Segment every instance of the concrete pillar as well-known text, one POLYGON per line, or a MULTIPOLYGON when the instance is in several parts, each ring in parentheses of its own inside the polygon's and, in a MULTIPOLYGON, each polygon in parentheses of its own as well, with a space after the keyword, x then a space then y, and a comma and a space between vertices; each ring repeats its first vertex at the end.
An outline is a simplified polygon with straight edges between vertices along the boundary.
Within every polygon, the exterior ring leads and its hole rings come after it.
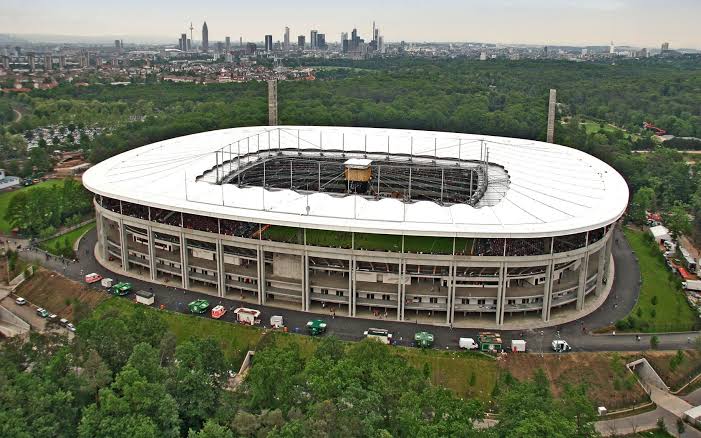
POLYGON ((446 324, 450 324, 452 321, 452 310, 454 306, 454 290, 453 277, 454 264, 455 263, 451 262, 449 268, 448 288, 448 292, 446 304, 446 324))
POLYGON ((265 271, 265 256, 263 247, 260 244, 257 249, 258 281, 258 303, 262 305, 266 305, 266 297, 267 299, 265 288, 266 288, 265 271))
POLYGON ((309 272, 308 255, 306 251, 305 251, 302 257, 303 276, 302 280, 302 311, 309 311, 311 299, 310 298, 309 272))
POLYGON ((120 245, 120 248, 122 260, 122 269, 125 271, 129 271, 128 251, 127 236, 126 229, 122 218, 120 218, 119 221, 120 245))
POLYGON ((504 321, 504 313, 506 298, 506 288, 507 270, 506 263, 501 263, 499 268, 499 272, 498 289, 497 295, 496 316, 495 321, 497 325, 502 325, 504 321))
POLYGON ((107 230, 105 224, 105 218, 102 213, 98 214, 96 219, 97 229, 97 234, 99 245, 100 250, 100 254, 103 260, 108 260, 109 257, 107 249, 107 230))
POLYGON ((274 79, 267 81, 268 87, 268 100, 269 122, 269 126, 276 126, 278 123, 277 98, 277 80, 274 79))
POLYGON ((185 289, 189 289, 189 278, 188 257, 187 240, 185 237, 184 233, 180 232, 180 244, 181 266, 181 273, 182 287, 185 289))
POLYGON ((352 277, 351 279, 352 283, 352 287, 351 291, 353 297, 352 300, 352 314, 351 316, 355 317, 357 313, 357 288, 356 281, 357 283, 356 276, 356 258, 357 257, 353 256, 351 262, 351 267, 352 277))
POLYGON ((549 321, 550 317, 551 302, 552 296, 554 269, 554 262, 552 258, 546 268, 544 289, 542 315, 542 320, 545 322, 549 321))
POLYGON ((353 304, 354 297, 353 278, 354 266, 352 258, 349 260, 348 281, 348 316, 353 316, 353 304))
POLYGON ((595 294, 598 295, 602 292, 603 288, 604 271, 605 267, 606 257, 606 244, 600 248, 598 258, 597 276, 595 294))
POLYGON ((149 258, 150 278, 155 281, 157 276, 155 251, 154 238, 154 234, 151 226, 149 224, 147 227, 148 244, 149 258))
POLYGON ((397 320, 401 322, 404 318, 404 261, 400 260, 398 265, 399 273, 398 295, 397 302, 397 320))
POLYGON ((605 279, 610 280, 608 277, 609 276, 610 268, 611 257, 613 244, 614 238, 615 240, 614 233, 614 229, 615 225, 613 225, 610 232, 608 234, 608 239, 606 244, 605 267, 605 279))
POLYGON ((454 316, 455 312, 456 298, 456 277, 457 267, 454 261, 451 265, 450 279, 451 295, 451 302, 449 311, 450 315, 450 321, 452 325, 455 321, 454 316))
POLYGON ((553 143, 554 141, 555 117, 556 109, 556 89, 550 89, 549 93, 548 116, 547 122, 546 141, 549 143, 553 143))
POLYGON ((226 285, 225 283, 226 279, 224 266, 223 255, 223 245, 221 239, 217 239, 216 245, 217 253, 216 251, 217 263, 218 294, 220 297, 224 297, 226 292, 226 285))
POLYGON ((577 293, 576 309, 580 311, 583 307, 585 294, 586 284, 587 271, 588 257, 585 255, 580 262, 577 293))

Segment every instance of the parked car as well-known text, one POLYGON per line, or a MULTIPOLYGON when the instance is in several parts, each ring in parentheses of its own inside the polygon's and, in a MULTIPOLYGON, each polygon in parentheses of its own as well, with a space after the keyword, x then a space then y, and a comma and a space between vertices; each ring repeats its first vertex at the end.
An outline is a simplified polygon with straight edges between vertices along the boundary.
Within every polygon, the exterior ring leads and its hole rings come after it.
POLYGON ((67 319, 63 318, 62 317, 59 321, 59 324, 62 326, 66 327, 69 323, 67 319))
POLYGON ((54 323, 57 321, 58 317, 56 314, 50 314, 47 318, 48 321, 54 323))
POLYGON ((20 297, 18 297, 17 299, 16 297, 15 303, 18 305, 23 305, 27 304, 27 302, 24 298, 20 297))
POLYGON ((37 308, 36 313, 37 315, 41 317, 46 318, 49 316, 49 312, 46 310, 42 308, 37 308))
POLYGON ((102 276, 96 273, 92 273, 85 275, 85 282, 90 284, 98 282, 103 278, 102 276))
POLYGON ((66 326, 67 329, 72 332, 75 332, 75 326, 71 323, 67 323, 66 326))

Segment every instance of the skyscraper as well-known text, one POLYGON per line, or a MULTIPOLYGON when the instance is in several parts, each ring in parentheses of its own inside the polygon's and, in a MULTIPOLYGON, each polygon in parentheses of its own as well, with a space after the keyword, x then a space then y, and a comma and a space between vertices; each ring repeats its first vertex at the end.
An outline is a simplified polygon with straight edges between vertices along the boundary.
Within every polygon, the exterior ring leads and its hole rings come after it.
POLYGON ((302 50, 305 48, 305 36, 303 35, 299 35, 297 40, 298 40, 297 44, 299 49, 302 50))
POLYGON ((311 30, 310 35, 310 48, 313 50, 318 48, 317 43, 317 37, 318 31, 316 30, 311 30))
POLYGON ((265 50, 269 52, 271 52, 273 49, 273 42, 272 35, 265 35, 264 40, 265 46, 265 50))
POLYGON ((283 46, 284 50, 289 50, 290 48, 290 31, 289 27, 285 27, 284 37, 284 41, 283 46))
POLYGON ((205 20, 202 29, 202 49, 205 53, 209 50, 208 35, 208 28, 205 20))
POLYGON ((226 53, 229 53, 231 49, 231 43, 230 38, 231 37, 227 36, 225 38, 225 49, 226 53))
POLYGON ((663 42, 661 46, 661 51, 664 52, 668 51, 669 49, 669 43, 667 42, 663 42))
POLYGON ((321 33, 318 33, 316 38, 317 40, 316 45, 318 50, 326 50, 327 46, 325 40, 325 34, 321 33))
POLYGON ((182 33, 179 42, 179 47, 181 51, 187 51, 188 49, 187 41, 188 41, 186 33, 182 33))

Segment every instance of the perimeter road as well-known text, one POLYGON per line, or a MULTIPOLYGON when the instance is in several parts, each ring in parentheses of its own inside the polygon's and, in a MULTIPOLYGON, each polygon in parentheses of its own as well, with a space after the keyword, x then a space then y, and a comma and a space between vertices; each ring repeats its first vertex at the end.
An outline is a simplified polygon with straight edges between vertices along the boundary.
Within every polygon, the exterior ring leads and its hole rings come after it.
MULTIPOLYGON (((104 276, 131 282, 136 289, 151 290, 156 296, 156 303, 164 305, 169 310, 187 313, 187 303, 199 298, 205 298, 213 305, 221 304, 229 308, 242 306, 253 307, 261 311, 261 320, 266 325, 272 315, 282 315, 286 324, 292 332, 305 333, 306 321, 317 318, 324 318, 329 324, 328 333, 345 340, 361 340, 364 332, 369 327, 383 328, 389 330, 400 345, 410 345, 415 332, 424 330, 435 334, 435 347, 456 349, 460 337, 476 337, 479 329, 462 329, 377 319, 351 318, 337 315, 332 321, 331 315, 305 312, 259 305, 204 294, 130 278, 123 273, 112 272, 99 265, 93 256, 96 242, 96 230, 92 229, 81 239, 78 250, 79 262, 64 264, 55 258, 47 261, 43 253, 32 251, 23 251, 23 256, 32 258, 41 264, 83 284, 85 273, 97 272, 104 276)), ((519 331, 501 331, 504 341, 508 345, 511 339, 527 339, 529 351, 534 353, 550 351, 550 343, 558 334, 570 344, 574 351, 637 351, 650 349, 649 335, 642 336, 639 342, 634 334, 616 335, 592 335, 588 333, 590 329, 608 325, 624 317, 632 310, 638 297, 640 273, 635 257, 620 231, 616 230, 613 251, 616 273, 611 293, 601 307, 582 319, 556 327, 519 331)), ((673 350, 689 347, 689 337, 692 341, 699 333, 659 334, 660 349, 673 350)), ((233 313, 227 313, 222 320, 234 322, 233 313)), ((210 317, 207 313, 201 317, 210 317)))

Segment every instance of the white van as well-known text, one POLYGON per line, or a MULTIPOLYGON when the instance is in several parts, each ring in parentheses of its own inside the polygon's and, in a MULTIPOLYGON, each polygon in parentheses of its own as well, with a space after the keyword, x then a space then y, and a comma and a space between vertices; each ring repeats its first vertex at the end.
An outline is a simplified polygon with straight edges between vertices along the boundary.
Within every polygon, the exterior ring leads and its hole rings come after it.
POLYGON ((478 345, 474 340, 473 338, 460 338, 459 341, 459 348, 464 349, 470 350, 474 350, 478 349, 478 345))

